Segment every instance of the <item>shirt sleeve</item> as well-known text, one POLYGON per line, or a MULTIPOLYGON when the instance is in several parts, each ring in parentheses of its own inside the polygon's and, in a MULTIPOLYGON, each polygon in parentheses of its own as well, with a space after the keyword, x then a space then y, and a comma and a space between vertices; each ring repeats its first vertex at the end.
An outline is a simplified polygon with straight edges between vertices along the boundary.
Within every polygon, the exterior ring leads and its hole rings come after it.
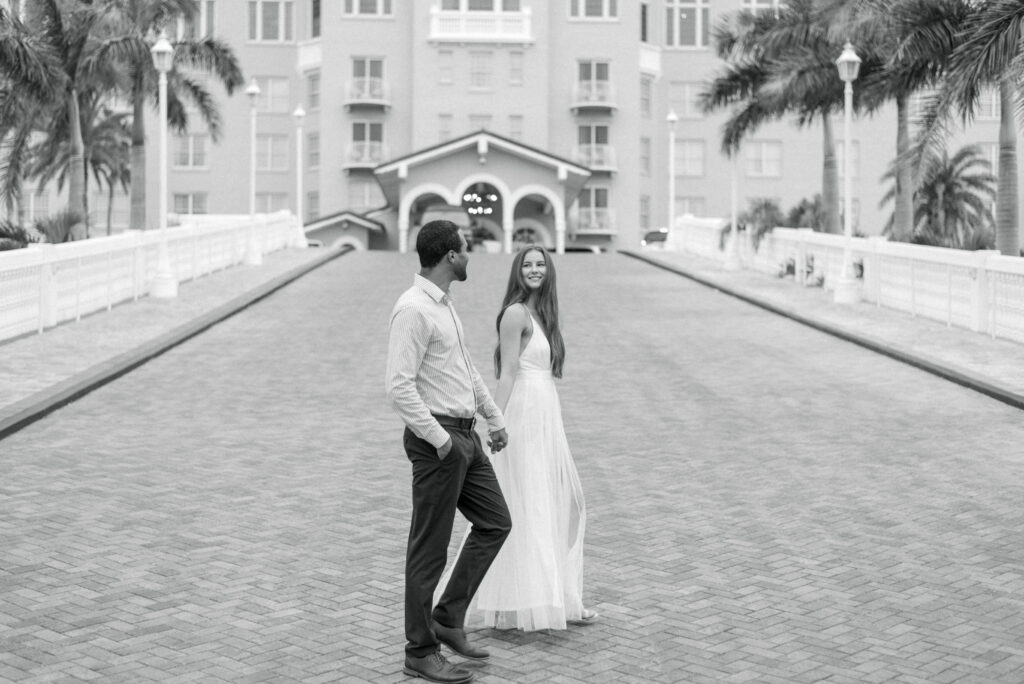
POLYGON ((486 418, 488 424, 489 432, 505 429, 505 421, 502 413, 494 401, 482 378, 474 365, 471 361, 470 365, 475 397, 477 400, 477 411, 486 418))
POLYGON ((385 383, 387 399, 393 409, 414 434, 427 441, 436 448, 443 446, 450 437, 446 430, 434 419, 418 392, 416 385, 416 378, 421 364, 425 356, 430 334, 429 324, 420 313, 411 308, 403 308, 394 313, 389 327, 388 348, 385 383))

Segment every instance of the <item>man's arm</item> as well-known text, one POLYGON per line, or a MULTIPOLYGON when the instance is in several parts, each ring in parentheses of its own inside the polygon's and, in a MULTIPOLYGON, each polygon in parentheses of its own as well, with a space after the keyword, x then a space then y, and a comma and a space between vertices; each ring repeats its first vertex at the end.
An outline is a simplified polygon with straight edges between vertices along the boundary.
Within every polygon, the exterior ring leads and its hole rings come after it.
POLYGON ((430 334, 429 325, 420 313, 411 308, 403 308, 394 313, 389 327, 388 350, 385 381, 387 398, 393 409, 414 434, 425 440, 439 450, 450 440, 449 434, 433 417, 417 391, 416 377, 426 352, 430 334))

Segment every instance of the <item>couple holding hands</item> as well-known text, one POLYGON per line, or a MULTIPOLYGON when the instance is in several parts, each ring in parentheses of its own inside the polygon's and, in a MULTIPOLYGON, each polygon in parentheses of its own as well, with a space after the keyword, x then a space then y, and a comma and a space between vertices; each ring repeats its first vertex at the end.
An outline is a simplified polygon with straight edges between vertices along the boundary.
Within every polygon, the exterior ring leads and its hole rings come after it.
POLYGON ((461 684, 472 680, 472 672, 448 663, 438 648, 442 643, 467 659, 487 660, 489 653, 468 643, 463 627, 468 624, 503 629, 565 629, 568 623, 589 623, 598 616, 582 604, 583 546, 586 512, 582 489, 565 435, 555 381, 561 374, 565 351, 559 327, 555 272, 546 249, 527 245, 515 257, 503 303, 497 316, 498 342, 494 357, 498 386, 493 398, 469 357, 463 329, 448 292, 451 282, 467 280, 468 242, 454 222, 439 220, 424 224, 415 243, 421 267, 411 288, 400 296, 390 317, 386 377, 387 398, 406 426, 402 441, 412 466, 412 516, 406 556, 405 603, 406 652, 404 673, 438 683, 461 684), (454 564, 444 571, 456 509, 470 522, 454 564), (487 420, 491 456, 486 455, 474 427, 477 412, 487 420))

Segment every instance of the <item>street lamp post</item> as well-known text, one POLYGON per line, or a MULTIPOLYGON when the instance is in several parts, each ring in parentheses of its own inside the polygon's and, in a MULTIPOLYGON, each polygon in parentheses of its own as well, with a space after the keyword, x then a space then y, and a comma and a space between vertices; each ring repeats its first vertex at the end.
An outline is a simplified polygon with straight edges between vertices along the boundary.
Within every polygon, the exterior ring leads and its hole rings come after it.
POLYGON ((306 239, 304 225, 303 168, 303 123, 305 115, 305 111, 299 104, 293 113, 296 123, 296 214, 297 228, 293 246, 297 248, 308 248, 308 243, 306 239))
POLYGON ((853 82, 858 76, 861 60, 857 55, 852 44, 847 42, 836 63, 841 80, 845 82, 844 95, 844 138, 843 163, 844 185, 844 243, 841 273, 834 291, 834 302, 847 304, 859 301, 858 283, 853 271, 852 242, 851 151, 850 133, 853 95, 853 82))
POLYGON ((152 61, 158 73, 159 139, 159 228, 160 234, 157 269, 150 291, 152 297, 162 299, 175 298, 178 294, 178 282, 170 264, 169 249, 167 241, 168 187, 167 99, 167 74, 173 66, 174 50, 163 30, 151 50, 152 61))
POLYGON ((675 245, 675 182, 676 178, 675 167, 675 127, 679 117, 671 108, 666 118, 669 130, 668 143, 668 176, 667 232, 666 239, 667 244, 675 245))
POLYGON ((249 200, 250 218, 243 264, 250 265, 261 265, 263 260, 261 251, 258 247, 256 239, 256 220, 255 215, 256 211, 256 161, 257 157, 256 148, 256 124, 257 118, 256 103, 261 91, 255 78, 253 78, 245 91, 249 99, 250 113, 250 155, 249 200))

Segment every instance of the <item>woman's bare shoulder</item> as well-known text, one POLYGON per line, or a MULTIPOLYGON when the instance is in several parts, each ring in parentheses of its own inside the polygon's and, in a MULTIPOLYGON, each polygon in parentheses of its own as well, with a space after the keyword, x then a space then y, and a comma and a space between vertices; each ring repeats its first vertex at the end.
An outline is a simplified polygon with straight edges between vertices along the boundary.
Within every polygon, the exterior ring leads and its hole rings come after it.
POLYGON ((530 326, 530 317, 525 304, 517 303, 509 306, 505 311, 502 317, 501 326, 502 330, 507 330, 511 331, 522 330, 530 326))

